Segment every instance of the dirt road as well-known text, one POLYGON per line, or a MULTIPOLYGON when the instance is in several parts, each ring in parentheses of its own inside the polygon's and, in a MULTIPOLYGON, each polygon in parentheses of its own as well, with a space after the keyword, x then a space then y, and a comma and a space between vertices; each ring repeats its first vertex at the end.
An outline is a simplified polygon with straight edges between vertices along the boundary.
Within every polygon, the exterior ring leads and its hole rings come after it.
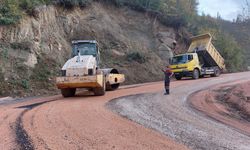
POLYGON ((249 149, 250 145, 250 138, 225 125, 212 120, 190 108, 186 101, 186 96, 196 91, 219 83, 250 80, 250 72, 245 73, 225 75, 218 78, 207 78, 199 80, 186 80, 173 82, 172 86, 173 91, 171 96, 163 96, 162 83, 157 83, 147 84, 143 86, 128 87, 116 91, 108 92, 104 97, 96 97, 92 96, 88 93, 80 93, 77 97, 65 99, 59 96, 26 100, 18 102, 8 102, 0 103, 0 149, 187 149, 187 147, 193 149, 249 149), (111 111, 114 111, 136 122, 134 122, 119 116, 111 111), (158 94, 152 94, 136 95, 134 94, 156 93, 158 94), (113 99, 117 99, 110 102, 108 102, 113 99), (156 130, 148 129, 152 128, 156 130), (134 95, 127 97, 129 95, 134 95))

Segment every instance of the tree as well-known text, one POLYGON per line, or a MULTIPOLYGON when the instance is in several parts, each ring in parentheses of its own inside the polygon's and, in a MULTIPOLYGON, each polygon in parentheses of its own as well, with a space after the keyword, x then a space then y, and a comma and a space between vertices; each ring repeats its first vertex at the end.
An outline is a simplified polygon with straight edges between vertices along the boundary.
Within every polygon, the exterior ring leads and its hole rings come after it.
POLYGON ((243 54, 244 53, 233 37, 228 34, 221 32, 219 34, 218 32, 215 38, 217 39, 214 42, 216 49, 218 49, 220 53, 221 53, 225 60, 226 68, 227 68, 229 72, 233 72, 245 70, 246 67, 245 58, 243 54))
POLYGON ((250 0, 245 0, 245 4, 242 8, 242 13, 237 16, 237 18, 236 22, 239 23, 246 22, 250 21, 250 0))
POLYGON ((3 0, 5 1, 0 1, 0 25, 8 25, 16 23, 21 17, 21 13, 22 14, 20 10, 18 5, 18 1, 16 0, 3 0))

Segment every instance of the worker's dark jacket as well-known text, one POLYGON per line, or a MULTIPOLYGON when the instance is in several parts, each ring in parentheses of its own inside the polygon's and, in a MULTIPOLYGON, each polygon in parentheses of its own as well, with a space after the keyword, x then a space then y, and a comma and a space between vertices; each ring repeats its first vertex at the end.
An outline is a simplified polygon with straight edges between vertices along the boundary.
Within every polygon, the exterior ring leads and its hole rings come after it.
POLYGON ((166 70, 165 72, 164 70, 165 78, 165 86, 169 86, 170 82, 170 78, 172 75, 173 74, 171 70, 166 70))

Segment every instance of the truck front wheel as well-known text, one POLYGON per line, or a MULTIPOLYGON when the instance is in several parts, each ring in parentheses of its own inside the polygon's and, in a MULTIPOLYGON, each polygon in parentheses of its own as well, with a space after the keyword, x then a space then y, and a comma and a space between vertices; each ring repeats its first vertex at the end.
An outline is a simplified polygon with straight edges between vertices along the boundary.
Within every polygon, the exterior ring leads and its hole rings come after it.
POLYGON ((182 79, 182 75, 175 75, 176 80, 181 80, 182 79))
POLYGON ((194 69, 193 72, 192 78, 194 79, 198 79, 200 75, 199 70, 198 69, 194 69))
POLYGON ((74 88, 69 88, 65 89, 61 89, 61 93, 63 96, 64 97, 73 97, 75 95, 76 91, 76 89, 74 88))

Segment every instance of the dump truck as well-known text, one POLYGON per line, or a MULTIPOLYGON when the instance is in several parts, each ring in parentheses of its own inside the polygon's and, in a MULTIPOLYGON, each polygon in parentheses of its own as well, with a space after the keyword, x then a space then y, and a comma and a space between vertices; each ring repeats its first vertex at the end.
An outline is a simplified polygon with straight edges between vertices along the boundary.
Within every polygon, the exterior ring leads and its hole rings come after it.
POLYGON ((120 84, 124 82, 125 78, 124 74, 120 74, 117 69, 111 68, 100 69, 100 51, 99 46, 97 41, 93 40, 78 40, 76 41, 72 41, 72 55, 70 59, 65 63, 61 70, 61 75, 58 77, 56 77, 56 85, 58 89, 61 89, 61 92, 64 97, 71 97, 75 95, 77 88, 84 88, 90 90, 88 91, 93 91, 94 95, 100 96, 105 94, 105 90, 115 90, 119 88, 120 84))
POLYGON ((212 36, 208 33, 209 34, 205 34, 197 36, 191 38, 191 43, 187 52, 183 54, 177 55, 170 59, 170 67, 173 71, 176 79, 181 81, 182 77, 192 77, 193 79, 197 79, 206 75, 211 75, 209 76, 215 77, 219 76, 224 69, 225 71, 225 65, 223 57, 220 54, 216 49, 212 43, 212 36))

